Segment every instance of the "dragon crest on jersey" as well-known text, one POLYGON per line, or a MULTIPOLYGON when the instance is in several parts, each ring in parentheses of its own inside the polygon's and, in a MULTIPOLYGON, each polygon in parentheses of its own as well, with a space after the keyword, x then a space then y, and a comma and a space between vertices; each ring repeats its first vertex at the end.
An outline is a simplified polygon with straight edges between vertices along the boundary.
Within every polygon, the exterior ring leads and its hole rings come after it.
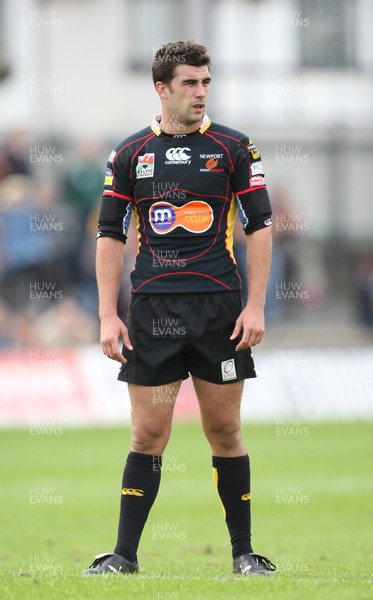
POLYGON ((142 178, 153 177, 154 173, 154 163, 155 153, 148 153, 138 157, 138 163, 136 167, 136 175, 137 179, 142 178))

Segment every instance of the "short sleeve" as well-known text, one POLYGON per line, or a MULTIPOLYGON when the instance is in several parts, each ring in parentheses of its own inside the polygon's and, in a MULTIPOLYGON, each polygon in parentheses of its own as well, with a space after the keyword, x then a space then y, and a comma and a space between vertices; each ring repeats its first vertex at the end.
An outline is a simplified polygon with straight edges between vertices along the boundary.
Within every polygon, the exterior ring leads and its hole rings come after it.
POLYGON ((125 243, 132 212, 132 204, 134 195, 130 179, 130 171, 125 162, 125 157, 122 157, 119 152, 113 150, 110 155, 107 162, 104 183, 104 188, 99 217, 99 227, 97 237, 113 237, 119 239, 125 243))
POLYGON ((232 187, 237 201, 239 214, 245 233, 248 234, 272 224, 271 218, 272 212, 270 201, 266 185, 264 179, 264 172, 260 153, 253 141, 249 137, 241 139, 237 147, 234 168, 234 172, 232 178, 232 187))

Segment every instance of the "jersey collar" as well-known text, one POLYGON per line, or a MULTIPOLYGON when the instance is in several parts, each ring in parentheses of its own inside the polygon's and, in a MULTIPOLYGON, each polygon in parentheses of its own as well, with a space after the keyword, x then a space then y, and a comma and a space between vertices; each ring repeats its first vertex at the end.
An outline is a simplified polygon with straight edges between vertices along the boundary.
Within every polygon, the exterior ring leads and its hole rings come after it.
MULTIPOLYGON (((161 134, 160 124, 161 116, 162 115, 156 115, 153 119, 151 126, 152 131, 158 136, 161 134)), ((202 134, 209 128, 211 124, 211 120, 209 118, 205 113, 199 131, 202 134)))

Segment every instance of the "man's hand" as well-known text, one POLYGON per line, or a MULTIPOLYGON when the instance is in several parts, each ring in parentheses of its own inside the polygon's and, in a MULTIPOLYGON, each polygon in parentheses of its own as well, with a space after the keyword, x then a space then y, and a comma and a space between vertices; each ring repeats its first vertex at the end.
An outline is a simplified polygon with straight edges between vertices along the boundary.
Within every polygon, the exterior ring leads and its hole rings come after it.
POLYGON ((230 339, 233 340, 237 338, 243 329, 242 339, 235 348, 236 352, 258 344, 261 342, 264 332, 264 314, 263 310, 253 309, 248 306, 246 306, 237 319, 236 324, 230 339))
POLYGON ((128 350, 133 350, 128 334, 128 330, 120 318, 116 315, 112 317, 106 317, 101 319, 101 331, 100 340, 102 345, 103 353, 108 357, 121 363, 127 362, 126 358, 121 354, 119 347, 119 338, 122 339, 125 346, 128 350))

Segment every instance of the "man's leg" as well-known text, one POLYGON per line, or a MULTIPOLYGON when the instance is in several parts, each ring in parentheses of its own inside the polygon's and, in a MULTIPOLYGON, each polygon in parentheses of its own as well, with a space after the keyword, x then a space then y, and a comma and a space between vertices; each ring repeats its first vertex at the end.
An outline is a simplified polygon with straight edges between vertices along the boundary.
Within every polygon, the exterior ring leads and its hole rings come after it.
POLYGON ((243 381, 236 382, 224 385, 211 383, 193 376, 193 381, 199 402, 203 429, 212 449, 214 478, 221 501, 232 544, 233 566, 233 572, 245 575, 270 575, 277 569, 270 560, 263 556, 252 552, 251 541, 251 512, 250 467, 249 458, 242 440, 240 420, 240 407, 243 388, 243 381))
POLYGON ((178 391, 181 383, 181 379, 167 385, 150 387, 132 384, 128 384, 131 402, 131 446, 124 470, 121 494, 120 514, 117 543, 114 552, 97 555, 89 568, 82 573, 86 575, 93 575, 111 572, 120 573, 134 573, 138 571, 137 550, 140 538, 150 510, 156 497, 160 485, 162 453, 168 441, 171 431, 173 411, 178 391))
POLYGON ((162 386, 143 386, 132 384, 128 384, 131 401, 131 446, 124 470, 122 485, 118 539, 114 552, 135 563, 137 557, 137 549, 142 532, 150 510, 156 498, 160 483, 162 454, 170 437, 174 407, 181 380, 176 382, 162 386))
POLYGON ((250 462, 242 438, 240 420, 240 406, 243 387, 243 381, 236 382, 224 385, 211 383, 193 376, 193 381, 200 407, 203 430, 211 447, 214 477, 215 482, 223 507, 225 517, 231 540, 233 558, 248 553, 252 552, 251 541, 251 521, 250 504, 251 500, 250 483, 250 462))

